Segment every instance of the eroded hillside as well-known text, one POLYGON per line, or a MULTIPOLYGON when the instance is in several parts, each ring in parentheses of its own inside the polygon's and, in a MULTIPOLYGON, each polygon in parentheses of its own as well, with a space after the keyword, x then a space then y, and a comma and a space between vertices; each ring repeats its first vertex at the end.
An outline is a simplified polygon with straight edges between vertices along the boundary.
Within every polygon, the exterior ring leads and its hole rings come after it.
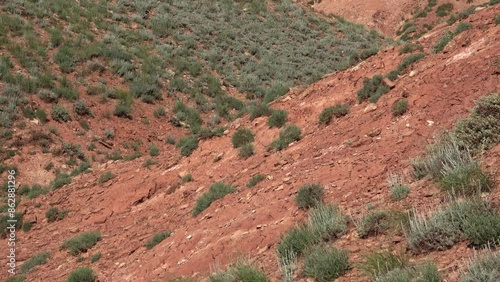
MULTIPOLYGON (((30 93, 28 80, 32 78, 35 89, 19 105, 21 112, 11 129, 3 128, 6 158, 2 167, 17 166, 19 184, 29 184, 17 209, 30 226, 17 231, 18 238, 17 253, 20 264, 45 251, 50 254, 45 262, 26 271, 24 281, 65 281, 74 269, 86 266, 92 268, 99 281, 168 281, 180 277, 203 281, 218 267, 224 269, 241 257, 250 258, 272 282, 284 279, 278 265, 277 250, 289 230, 308 220, 310 210, 297 208, 297 191, 304 185, 316 183, 324 186, 324 202, 338 205, 340 213, 350 216, 344 231, 325 237, 324 243, 347 252, 350 266, 337 281, 371 281, 358 265, 372 252, 387 250, 406 257, 414 264, 432 261, 445 281, 457 281, 474 250, 469 239, 463 238, 441 250, 420 250, 409 245, 408 227, 395 226, 362 236, 359 227, 362 217, 375 211, 391 212, 407 219, 412 212, 435 211, 449 202, 448 195, 431 177, 415 179, 411 160, 422 155, 428 144, 436 142, 435 136, 468 116, 479 98, 500 91, 500 46, 499 5, 486 5, 449 24, 444 22, 405 44, 385 47, 370 57, 382 43, 378 35, 353 24, 318 20, 310 14, 296 28, 308 28, 319 22, 316 36, 325 35, 330 28, 338 30, 341 40, 328 35, 323 38, 326 47, 351 37, 361 46, 345 57, 331 49, 313 48, 314 38, 306 39, 305 47, 282 57, 269 51, 279 47, 273 44, 255 49, 263 55, 253 64, 249 63, 258 55, 243 47, 227 60, 211 57, 219 54, 203 45, 218 46, 211 37, 187 50, 186 62, 177 64, 178 36, 188 44, 187 33, 196 38, 211 27, 201 26, 197 35, 192 22, 177 21, 165 35, 159 26, 170 26, 154 4, 132 7, 118 2, 101 24, 96 19, 80 28, 91 30, 99 50, 75 60, 67 74, 53 56, 65 46, 47 50, 46 57, 25 64, 59 75, 65 73, 79 99, 67 99, 66 84, 58 80, 53 87, 40 76, 33 75, 13 52, 17 40, 29 40, 30 30, 51 43, 53 36, 43 29, 43 18, 21 4, 2 7, 6 17, 16 13, 34 26, 20 39, 12 35, 17 29, 10 28, 8 37, 15 43, 3 43, 2 67, 13 77, 1 76, 3 94, 19 82, 17 93, 30 93), (59 104, 67 108, 73 121, 56 123, 54 114, 44 123, 38 116, 40 108, 48 112, 56 103, 46 101, 42 90, 53 92, 59 104), (193 214, 198 200, 216 181, 232 186, 234 190, 193 214), (97 243, 81 249, 61 248, 65 240, 93 231, 101 232, 97 243), (401 175, 410 192, 399 200, 393 198, 387 179, 392 174, 401 175), (234 148, 233 135, 247 128, 255 135, 245 150, 234 148), (300 128, 299 140, 275 142, 283 128, 291 125, 300 128), (108 59, 103 45, 116 44, 118 35, 120 47, 113 45, 109 51, 125 50, 123 57, 108 59), (287 123, 282 128, 267 124, 274 113, 287 123), (78 114, 77 100, 84 100, 92 114, 78 114), (130 42, 149 42, 144 48, 158 57, 143 56, 145 51, 130 42), (304 70, 286 74, 275 63, 304 70), (325 57, 322 66, 315 61, 294 61, 300 53, 307 60, 325 57), (345 110, 332 109, 331 119, 323 111, 334 104, 345 110), (111 35, 103 31, 112 22, 118 23, 111 35), (392 106, 406 100, 406 107, 399 112, 392 106), (119 106, 132 106, 129 111, 120 117, 119 106), (130 67, 133 73, 116 68, 114 64, 130 67), (196 62, 202 63, 200 77, 196 75, 196 62), (262 67, 270 73, 262 75, 254 70, 262 67), (259 180, 251 188, 248 184, 252 177, 259 180), (179 29, 190 32, 171 35, 179 29), (149 17, 160 20, 154 25, 149 17), (215 114, 221 123, 213 122, 215 114)), ((500 145, 494 144, 481 155, 481 166, 493 182, 481 196, 493 204, 496 212, 487 224, 498 228, 500 145)), ((254 0, 250 6, 232 6, 235 14, 251 11, 260 19, 265 19, 269 12, 254 0)), ((297 269, 288 281, 306 281, 304 255, 297 254, 297 269)), ((174 6, 163 5, 167 12, 202 9, 202 5, 187 7, 192 2, 173 1, 174 6)), ((243 46, 255 43, 252 37, 224 34, 230 47, 241 37, 248 40, 243 46)), ((291 18, 306 13, 287 5, 291 18)), ((69 39, 73 31, 75 24, 64 29, 69 39)), ((279 14, 279 6, 267 8, 279 14)))

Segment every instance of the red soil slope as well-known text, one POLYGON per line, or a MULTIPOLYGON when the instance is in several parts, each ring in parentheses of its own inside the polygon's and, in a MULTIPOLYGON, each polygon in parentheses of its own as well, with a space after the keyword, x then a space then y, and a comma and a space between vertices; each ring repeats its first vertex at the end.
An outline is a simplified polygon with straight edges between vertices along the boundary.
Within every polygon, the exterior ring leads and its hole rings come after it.
MULTIPOLYGON (((63 281, 75 267, 88 264, 88 259, 80 263, 59 247, 63 241, 85 231, 99 230, 104 238, 85 257, 100 251, 102 258, 92 266, 101 281, 162 281, 182 275, 206 277, 214 265, 225 266, 241 255, 248 256, 260 264, 274 282, 279 276, 275 253, 281 234, 305 218, 308 214, 297 209, 294 200, 295 192, 304 184, 317 182, 326 186, 326 200, 341 205, 343 212, 357 218, 367 211, 367 205, 385 209, 415 207, 420 210, 435 208, 444 198, 432 183, 424 180, 411 183, 411 196, 400 202, 391 202, 386 179, 390 171, 410 173, 409 158, 418 156, 437 132, 452 127, 456 120, 466 116, 477 98, 500 89, 500 27, 492 22, 500 10, 500 5, 480 10, 467 20, 475 27, 457 36, 441 54, 431 54, 430 49, 448 28, 444 25, 436 27, 431 34, 420 39, 428 55, 414 65, 397 80, 394 88, 380 99, 373 111, 366 111, 367 103, 356 103, 356 92, 361 88, 363 79, 379 73, 384 74, 396 68, 404 56, 398 55, 399 48, 389 48, 353 68, 327 76, 305 89, 294 89, 282 99, 273 103, 273 108, 286 109, 289 113, 289 121, 302 129, 302 139, 279 153, 268 153, 264 148, 278 136, 278 129, 268 129, 265 117, 249 121, 247 116, 235 121, 224 137, 203 141, 191 157, 179 159, 177 150, 165 145, 159 158, 160 164, 149 169, 142 166, 145 157, 130 162, 116 161, 101 165, 91 173, 76 177, 71 184, 32 201, 23 201, 20 208, 27 218, 37 222, 29 233, 18 232, 18 258, 21 262, 42 251, 50 251, 52 255, 48 263, 36 269, 25 281, 63 281), (238 186, 238 192, 215 202, 196 218, 190 214, 196 200, 216 180, 238 186), (244 161, 238 158, 236 149, 232 149, 230 138, 238 127, 250 127, 256 134, 256 154, 244 161), (334 120, 329 126, 318 127, 317 120, 322 109, 337 102, 353 102, 349 116, 334 120), (43 214, 52 205, 70 212, 64 220, 48 224, 43 214), (409 111, 401 117, 393 118, 389 107, 402 96, 408 97, 409 111), (173 230, 173 235, 149 251, 143 244, 156 233, 168 229, 173 230), (251 188, 246 188, 245 184, 255 172, 269 175, 268 179, 251 188), (118 176, 102 186, 97 183, 99 175, 110 170, 118 176), (181 184, 178 174, 184 172, 191 173, 195 181, 181 184), (34 202, 42 202, 42 207, 35 208, 34 202), (219 162, 213 161, 218 155, 223 157, 219 162)), ((333 244, 349 251, 351 261, 358 262, 362 253, 381 248, 405 249, 405 238, 381 235, 370 239, 359 239, 351 225, 350 231, 333 244)), ((461 261, 473 253, 463 243, 447 251, 412 257, 416 260, 433 259, 450 281, 455 281, 461 261)), ((500 145, 485 154, 483 165, 499 182, 500 178, 500 145)), ((124 122, 114 125, 130 131, 130 135, 146 136, 150 130, 144 126, 137 127, 124 122)), ((363 281, 367 279, 355 268, 338 281, 363 281)), ((500 202, 500 195, 497 188, 491 196, 496 203, 500 202)), ((2 247, 0 263, 5 266, 5 248, 2 247)), ((4 278, 7 272, 1 272, 0 277, 4 278)))

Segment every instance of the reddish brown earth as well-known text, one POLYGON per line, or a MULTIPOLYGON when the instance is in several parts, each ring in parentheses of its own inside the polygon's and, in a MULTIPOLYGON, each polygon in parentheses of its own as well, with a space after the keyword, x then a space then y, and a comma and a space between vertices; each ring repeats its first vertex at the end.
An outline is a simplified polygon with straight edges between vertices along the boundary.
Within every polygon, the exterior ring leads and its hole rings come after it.
MULTIPOLYGON (((422 10, 427 4, 427 0, 333 0, 322 0, 310 5, 312 8, 326 14, 335 14, 351 20, 355 22, 363 24, 369 28, 374 28, 387 35, 394 35, 399 28, 408 20, 412 18, 414 13, 418 10, 422 10)), ((449 1, 443 0, 438 0, 436 5, 433 9, 432 16, 423 19, 427 22, 436 20, 434 13, 439 5, 450 2, 454 5, 454 11, 461 11, 472 5, 476 5, 488 2, 488 0, 476 0, 468 4, 466 0, 449 1)), ((304 5, 308 5, 311 1, 299 1, 304 5)))
MULTIPOLYGON (((456 120, 467 116, 477 98, 499 90, 500 80, 500 27, 493 22, 500 11, 500 5, 480 10, 466 19, 475 27, 457 36, 441 54, 432 54, 430 50, 448 28, 444 23, 419 40, 428 55, 401 75, 393 89, 379 100, 374 110, 366 112, 367 103, 357 103, 356 92, 361 88, 363 78, 395 69, 405 55, 397 55, 400 47, 384 49, 366 61, 346 71, 328 75, 305 89, 295 89, 271 106, 289 111, 289 121, 302 128, 302 139, 279 153, 268 153, 264 148, 278 136, 279 129, 269 129, 263 117, 250 122, 247 116, 233 122, 224 137, 203 141, 191 157, 180 159, 178 150, 171 145, 160 143, 159 165, 146 168, 142 166, 147 156, 129 162, 113 161, 94 167, 94 172, 76 177, 71 184, 31 201, 24 199, 19 208, 25 213, 25 220, 32 220, 36 223, 30 232, 18 231, 18 261, 22 262, 40 251, 48 251, 53 255, 47 264, 39 267, 24 281, 63 281, 74 268, 88 264, 88 259, 79 263, 65 251, 58 249, 62 242, 83 232, 99 230, 104 238, 85 257, 100 252, 103 258, 91 265, 101 281, 163 281, 180 276, 206 277, 216 265, 224 266, 242 256, 252 257, 275 282, 279 279, 275 252, 281 234, 306 218, 307 214, 297 208, 294 202, 295 193, 304 184, 317 182, 326 186, 326 201, 341 205, 343 212, 357 218, 368 211, 368 204, 377 209, 405 209, 430 210, 444 202, 444 197, 433 183, 427 180, 415 181, 408 177, 411 188, 410 196, 401 202, 391 202, 386 179, 389 172, 411 173, 410 158, 418 156, 438 132, 452 127, 456 120), (235 185, 239 191, 215 202, 197 217, 190 215, 197 199, 216 180, 235 185), (231 136, 239 127, 250 127, 256 134, 256 154, 246 160, 240 160, 231 145, 231 136), (317 127, 318 114, 325 108, 337 102, 353 102, 348 116, 334 120, 329 126, 317 127), (408 97, 410 111, 397 119, 391 115, 391 105, 402 96, 408 97), (44 212, 51 206, 69 210, 69 214, 64 220, 48 224, 44 212), (156 233, 171 229, 173 234, 150 251, 143 244, 156 233), (251 188, 244 186, 255 173, 268 174, 268 179, 251 188), (117 177, 102 185, 97 183, 100 174, 111 170, 117 177), (190 172, 195 181, 181 184, 178 173, 190 172), (219 162, 213 160, 220 154, 224 154, 219 162), (35 208, 35 202, 41 202, 41 207, 35 208)), ((112 117, 99 120, 100 130, 113 125, 120 137, 113 146, 135 137, 163 140, 166 136, 183 134, 167 122, 148 117, 151 123, 147 126, 138 119, 131 122, 112 117)), ((333 244, 338 247, 348 249, 351 262, 359 262, 362 254, 382 248, 405 251, 406 243, 404 236, 382 235, 367 239, 360 239, 351 225, 349 232, 333 244)), ((411 257, 414 261, 432 260, 436 262, 447 281, 457 281, 460 266, 474 251, 461 242, 449 250, 411 257)), ((54 177, 42 169, 48 160, 42 155, 24 155, 26 159, 13 159, 22 165, 21 181, 46 183, 54 177)), ((496 146, 483 156, 483 166, 500 182, 500 146, 496 146)), ((354 267, 338 281, 367 281, 358 268, 354 267)), ((75 136, 72 132, 78 125, 74 122, 66 128, 58 127, 61 136, 75 136)), ((93 136, 89 135, 67 140, 87 145, 93 136)), ((500 204, 499 187, 488 197, 500 204)), ((5 266, 5 248, 1 248, 1 264, 5 266)), ((96 99, 92 110, 103 110, 96 99)), ((297 273, 297 281, 307 281, 297 273)), ((317 7, 333 2, 324 0, 317 7)), ((6 272, 2 271, 0 277, 5 278, 6 272)), ((133 110, 141 113, 141 107, 133 110)))

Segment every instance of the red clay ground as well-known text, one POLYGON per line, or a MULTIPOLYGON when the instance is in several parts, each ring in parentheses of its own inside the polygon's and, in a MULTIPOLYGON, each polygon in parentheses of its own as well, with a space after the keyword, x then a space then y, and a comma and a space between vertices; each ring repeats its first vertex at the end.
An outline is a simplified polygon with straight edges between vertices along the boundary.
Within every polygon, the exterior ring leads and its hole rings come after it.
MULTIPOLYGON (((367 212, 368 204, 378 209, 404 209, 414 207, 420 210, 432 209, 443 202, 443 196, 432 182, 424 180, 411 183, 411 193, 407 199, 396 203, 391 201, 386 179, 389 172, 410 173, 409 159, 419 155, 436 133, 452 127, 455 121, 466 116, 477 98, 499 90, 500 80, 500 27, 492 22, 500 10, 499 5, 476 12, 468 20, 475 27, 456 37, 442 54, 431 54, 430 49, 448 27, 443 25, 434 28, 433 33, 420 39, 428 56, 413 66, 398 79, 394 88, 380 99, 375 110, 366 112, 367 103, 356 103, 356 92, 361 88, 363 78, 395 69, 404 56, 397 55, 399 48, 388 48, 364 62, 346 71, 329 75, 305 89, 295 89, 271 106, 289 111, 289 121, 302 129, 302 139, 280 153, 267 153, 264 148, 277 137, 279 129, 268 129, 266 117, 249 121, 247 116, 233 122, 225 137, 203 141, 191 157, 180 159, 178 149, 163 143, 160 148, 159 165, 145 168, 141 164, 148 158, 144 157, 129 162, 119 161, 102 164, 91 173, 76 177, 71 184, 32 201, 23 201, 20 208, 26 217, 37 222, 29 233, 18 231, 18 258, 21 262, 42 251, 49 251, 52 256, 47 264, 36 269, 25 281, 63 281, 76 266, 88 265, 88 256, 100 252, 103 258, 90 266, 97 272, 100 281, 164 281, 179 276, 206 277, 215 265, 225 266, 241 255, 253 258, 275 282, 279 279, 275 253, 281 234, 307 217, 305 212, 298 210, 294 202, 295 192, 304 184, 318 182, 327 188, 326 201, 341 205, 343 212, 357 218, 367 212), (100 230, 104 239, 83 256, 87 259, 79 263, 65 251, 58 250, 62 242, 84 231, 100 230), (196 199, 218 180, 238 186, 238 192, 215 202, 196 218, 191 215, 196 199), (256 155, 244 161, 238 158, 236 149, 232 149, 231 138, 236 129, 243 126, 251 128, 256 134, 256 155), (348 101, 354 103, 348 116, 334 120, 329 126, 317 127, 318 114, 327 106, 348 101), (408 96, 409 110, 403 117, 393 118, 390 110, 392 103, 403 96, 408 96), (70 212, 64 220, 48 224, 44 212, 53 205, 70 212), (146 250, 143 244, 156 233, 169 229, 174 234, 151 250, 146 250), (255 172, 269 175, 268 179, 251 188, 246 188, 245 184, 255 172), (97 183, 99 175, 110 170, 118 176, 102 186, 97 183), (190 172, 195 181, 178 185, 180 172, 190 172), (221 161, 214 162, 214 157, 223 153, 221 161), (34 202, 43 203, 35 209, 34 202)), ((384 248, 404 251, 406 244, 404 236, 379 236, 368 239, 359 239, 352 225, 350 231, 333 245, 349 250, 351 262, 358 262, 363 253, 384 248)), ((152 118, 149 127, 136 120, 129 122, 113 118, 99 121, 101 128, 112 125, 129 138, 136 136, 163 139, 174 130, 165 120, 161 123, 152 118)), ((447 281, 457 281, 458 267, 474 252, 462 243, 447 251, 431 253, 411 258, 416 261, 435 260, 447 281)), ((500 146, 496 146, 484 156, 483 166, 500 182, 500 146)), ((367 281, 356 266, 338 281, 367 281)), ((23 175, 29 175, 42 169, 17 159, 21 163, 23 175)), ((490 196, 496 203, 500 202, 499 187, 490 196)), ((1 248, 1 264, 5 265, 5 248, 1 248)), ((92 136, 85 136, 79 142, 90 142, 92 136)), ((307 281, 301 277, 297 277, 296 281, 307 281)), ((70 133, 60 131, 63 137, 70 133)))

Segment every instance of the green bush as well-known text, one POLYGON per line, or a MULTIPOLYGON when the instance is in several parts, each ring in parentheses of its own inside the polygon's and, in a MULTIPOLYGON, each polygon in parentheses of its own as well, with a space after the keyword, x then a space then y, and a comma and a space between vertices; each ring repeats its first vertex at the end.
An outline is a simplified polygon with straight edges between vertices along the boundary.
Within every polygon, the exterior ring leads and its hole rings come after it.
POLYGON ((392 111, 393 116, 400 116, 407 112, 408 108, 408 104, 407 100, 403 98, 404 99, 400 99, 393 104, 391 109, 392 111))
POLYGON ((296 196, 295 200, 298 207, 302 209, 307 209, 315 207, 322 204, 324 195, 324 187, 319 184, 308 184, 300 188, 296 196))
POLYGON ((99 253, 92 255, 90 258, 90 262, 93 263, 99 260, 101 257, 102 256, 101 253, 99 253))
POLYGON ((250 261, 239 260, 234 266, 229 266, 226 271, 219 270, 214 274, 209 277, 209 281, 214 282, 235 282, 239 281, 256 282, 268 282, 270 281, 266 276, 257 266, 253 265, 250 261))
POLYGON ((114 113, 113 113, 115 116, 125 118, 132 119, 131 112, 131 107, 128 105, 118 102, 115 107, 114 113))
POLYGON ((181 155, 184 156, 190 156, 194 150, 198 148, 198 140, 196 136, 192 135, 193 136, 187 136, 182 138, 177 142, 176 147, 181 149, 181 155))
POLYGON ((55 207, 51 207, 48 211, 47 209, 46 216, 47 220, 49 223, 61 220, 67 215, 67 211, 65 210, 59 210, 59 209, 55 207))
POLYGON ((376 211, 371 211, 365 216, 360 219, 356 224, 356 229, 358 234, 360 238, 366 238, 371 236, 375 236, 386 231, 391 230, 394 232, 398 232, 402 226, 408 226, 408 215, 406 212, 390 211, 376 211))
POLYGON ((5 281, 6 282, 23 282, 26 278, 26 276, 24 275, 15 275, 17 276, 12 276, 7 278, 5 281))
POLYGON ((460 277, 460 282, 477 282, 475 281, 489 282, 500 281, 500 252, 493 253, 490 249, 486 254, 482 256, 478 256, 473 260, 469 262, 467 267, 467 271, 462 273, 460 277))
POLYGON ((280 151, 284 149, 289 146, 290 143, 300 140, 301 131, 300 128, 295 125, 287 125, 280 131, 278 139, 272 142, 268 148, 280 151))
POLYGON ((406 198, 408 195, 410 191, 410 189, 408 186, 404 185, 393 185, 395 186, 391 186, 390 191, 391 195, 391 199, 395 201, 401 200, 406 198))
POLYGON ((445 210, 439 210, 429 217, 417 214, 414 218, 410 219, 409 229, 407 233, 408 245, 412 252, 419 253, 435 250, 444 250, 449 248, 457 242, 466 238, 473 245, 478 246, 493 245, 498 244, 500 236, 500 229, 498 229, 500 222, 500 217, 495 209, 487 202, 475 200, 467 200, 469 201, 456 202, 450 203, 445 210))
POLYGON ((51 185, 54 190, 58 189, 62 187, 67 184, 70 184, 72 180, 70 175, 69 175, 65 173, 61 173, 58 171, 56 171, 56 177, 52 182, 51 180, 51 185))
POLYGON ((40 265, 46 264, 49 257, 50 257, 50 253, 46 252, 41 252, 43 253, 39 253, 23 263, 19 269, 19 273, 23 274, 31 272, 34 268, 40 265))
POLYGON ((347 223, 347 217, 342 214, 339 207, 331 204, 321 205, 311 209, 309 217, 309 225, 313 232, 319 235, 322 239, 327 240, 334 238, 338 238, 342 235, 347 232, 348 228, 347 223))
POLYGON ((150 239, 145 243, 145 246, 148 250, 153 248, 153 247, 157 245, 165 239, 171 236, 172 232, 170 231, 164 231, 166 232, 161 232, 156 234, 150 239))
POLYGON ((53 107, 52 105, 51 113, 52 119, 53 119, 59 122, 66 122, 71 120, 70 114, 69 113, 67 109, 62 106, 58 105, 54 105, 53 107))
POLYGON ((236 131, 232 137, 232 143, 234 148, 238 148, 241 147, 246 144, 251 144, 254 140, 254 135, 252 131, 250 129, 246 128, 241 128, 236 131))
POLYGON ((326 108, 320 113, 319 118, 319 124, 322 125, 326 125, 330 124, 332 117, 334 117, 338 118, 347 115, 349 112, 349 105, 347 104, 336 104, 336 105, 329 107, 326 108))
POLYGON ((381 96, 389 91, 389 89, 383 82, 383 75, 376 75, 371 78, 372 79, 366 78, 363 81, 363 86, 357 93, 358 100, 361 102, 365 100, 369 100, 370 102, 375 103, 381 96))
POLYGON ((93 282, 97 281, 97 277, 93 270, 91 268, 85 267, 80 267, 71 272, 66 281, 67 282, 93 282))
POLYGON ((89 108, 88 108, 83 100, 78 100, 74 105, 74 111, 79 115, 83 116, 87 115, 92 116, 92 113, 89 108))
POLYGON ((95 244, 103 238, 99 232, 95 231, 96 232, 91 232, 83 233, 71 239, 65 240, 61 246, 61 249, 68 249, 70 254, 73 256, 77 256, 82 253, 85 253, 88 249, 92 248, 95 244))
POLYGON ((444 17, 449 15, 453 9, 453 4, 451 3, 447 3, 440 5, 437 7, 436 14, 439 17, 444 17))
POLYGON ((108 171, 109 172, 106 172, 100 175, 98 182, 99 183, 101 184, 106 182, 116 177, 113 173, 108 171))
POLYGON ((249 188, 253 187, 258 183, 266 179, 266 176, 262 174, 255 174, 257 175, 253 175, 249 181, 247 182, 246 186, 249 188))
POLYGON ((403 268, 395 268, 377 277, 376 281, 384 282, 407 281, 413 281, 417 282, 422 281, 437 282, 441 282, 442 280, 436 265, 430 262, 427 262, 421 265, 410 265, 403 268))
POLYGON ((316 281, 321 282, 330 282, 341 276, 349 270, 349 261, 347 253, 345 251, 334 248, 328 248, 324 246, 315 246, 305 254, 304 268, 304 272, 306 276, 315 278, 316 281))
POLYGON ((195 216, 199 214, 206 209, 215 201, 222 198, 226 195, 232 193, 236 191, 233 186, 225 184, 221 182, 216 182, 210 186, 210 190, 197 199, 196 205, 192 212, 193 216, 195 216))
POLYGON ((18 212, 17 212, 15 213, 14 214, 14 218, 11 218, 9 214, 0 214, 0 238, 5 239, 10 232, 10 231, 7 230, 7 227, 11 224, 7 222, 8 219, 12 219, 16 220, 15 225, 15 230, 19 230, 22 227, 23 223, 23 214, 18 212))
POLYGON ((74 58, 73 51, 70 47, 66 45, 62 45, 55 54, 54 57, 55 62, 59 65, 60 68, 63 73, 69 73, 73 71, 74 69, 74 58))
POLYGON ((248 143, 241 146, 238 151, 238 157, 244 159, 246 159, 255 154, 254 149, 254 147, 252 143, 248 143))
POLYGON ((395 269, 403 269, 409 265, 409 261, 405 258, 388 251, 381 251, 379 252, 373 252, 366 255, 363 262, 359 266, 364 273, 374 280, 378 282, 377 278, 381 277, 387 273, 395 269))
POLYGON ((256 118, 264 116, 269 116, 272 114, 272 110, 266 105, 268 104, 261 103, 257 103, 253 105, 251 105, 249 110, 250 116, 250 120, 254 120, 256 118))
POLYGON ((159 107, 154 110, 154 116, 157 118, 159 118, 166 115, 166 111, 164 107, 159 107))
POLYGON ((159 153, 159 148, 152 143, 150 143, 149 148, 149 154, 151 157, 158 156, 160 152, 159 153))
POLYGON ((272 113, 269 118, 267 124, 270 128, 275 127, 280 128, 286 124, 288 115, 287 111, 283 110, 273 110, 272 113))
POLYGON ((477 100, 476 105, 472 110, 470 116, 457 122, 454 133, 462 146, 469 148, 472 152, 477 153, 484 149, 488 149, 500 143, 500 91, 499 93, 487 95, 477 100))
POLYGON ((308 224, 303 224, 298 227, 295 227, 288 231, 285 236, 280 235, 281 241, 277 247, 278 257, 283 258, 292 253, 296 256, 300 256, 306 249, 313 245, 317 243, 321 240, 320 234, 314 230, 308 224))
POLYGON ((416 51, 416 50, 423 51, 423 46, 419 44, 411 43, 406 43, 399 51, 399 55, 405 54, 406 53, 410 53, 416 51))
POLYGON ((453 32, 449 31, 446 32, 436 44, 433 48, 434 53, 439 53, 443 51, 446 46, 455 36, 464 31, 468 29, 472 28, 472 25, 468 23, 460 23, 453 32))

